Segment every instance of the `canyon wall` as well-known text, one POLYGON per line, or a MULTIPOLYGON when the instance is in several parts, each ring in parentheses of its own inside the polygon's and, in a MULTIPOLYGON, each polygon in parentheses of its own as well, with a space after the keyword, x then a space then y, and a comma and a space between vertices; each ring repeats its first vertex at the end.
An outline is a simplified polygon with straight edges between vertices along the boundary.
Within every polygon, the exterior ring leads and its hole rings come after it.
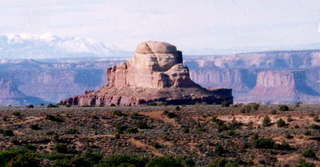
MULTIPOLYGON (((307 51, 292 51, 249 53, 224 56, 184 56, 184 65, 188 67, 191 79, 202 86, 208 88, 214 88, 221 87, 232 88, 235 102, 243 102, 245 103, 257 101, 264 103, 294 103, 300 101, 307 103, 318 103, 320 88, 320 51, 316 50, 309 50, 307 51), (282 88, 280 92, 279 88, 269 86, 276 84, 282 88), (269 94, 267 89, 272 89, 269 94)), ((100 88, 105 84, 105 80, 107 73, 106 69, 129 59, 125 58, 119 58, 117 59, 99 59, 48 61, 22 60, 9 62, 5 61, 0 61, 0 78, 5 78, 15 85, 16 89, 22 93, 27 97, 35 97, 49 103, 56 103, 65 98, 81 94, 85 91, 100 88)), ((9 103, 1 103, 6 105, 9 103)), ((20 103, 26 105, 27 103, 20 103)))

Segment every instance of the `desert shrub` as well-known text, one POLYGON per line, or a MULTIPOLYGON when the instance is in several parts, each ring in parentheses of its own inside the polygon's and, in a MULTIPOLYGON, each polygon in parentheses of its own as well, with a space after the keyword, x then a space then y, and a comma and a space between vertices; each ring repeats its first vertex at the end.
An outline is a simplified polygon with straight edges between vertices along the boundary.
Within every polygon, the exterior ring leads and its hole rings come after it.
POLYGON ((304 160, 300 160, 297 165, 297 167, 316 167, 316 165, 312 163, 307 162, 304 160))
POLYGON ((117 133, 121 134, 125 132, 128 128, 128 126, 126 125, 122 125, 121 123, 117 123, 115 126, 117 133))
POLYGON ((314 124, 312 124, 309 128, 317 130, 320 130, 320 125, 314 124))
POLYGON ((129 128, 128 127, 127 132, 131 134, 135 134, 139 132, 140 131, 136 128, 129 128))
POLYGON ((251 112, 252 108, 251 110, 251 106, 245 105, 240 109, 241 114, 242 113, 247 113, 251 112))
POLYGON ((65 157, 61 159, 56 159, 53 164, 52 167, 72 167, 71 161, 70 158, 66 157, 65 157))
POLYGON ((295 107, 297 107, 297 108, 301 106, 301 105, 304 103, 300 101, 295 103, 295 107))
POLYGON ((255 111, 256 111, 260 108, 260 104, 258 103, 249 103, 248 105, 255 111))
POLYGON ((63 144, 56 144, 54 148, 55 151, 59 153, 69 153, 69 149, 68 149, 67 145, 63 144))
POLYGON ((271 120, 269 116, 265 116, 262 121, 262 126, 265 127, 271 126, 271 120))
POLYGON ((112 113, 113 116, 123 117, 121 116, 127 116, 127 115, 118 110, 114 111, 112 113))
MULTIPOLYGON (((177 117, 177 114, 173 113, 175 112, 164 111, 163 114, 169 118, 173 118, 177 117)), ((177 107, 179 107, 178 105, 177 107)))
POLYGON ((210 120, 215 124, 215 126, 218 130, 220 132, 228 130, 234 130, 240 128, 243 124, 239 122, 238 122, 235 120, 234 119, 231 123, 227 124, 223 121, 217 118, 218 117, 214 117, 210 120))
POLYGON ((210 164, 206 167, 237 167, 240 165, 237 162, 225 159, 226 158, 219 158, 215 159, 209 163, 210 164))
POLYGON ((136 123, 136 127, 140 129, 147 129, 151 128, 146 121, 137 121, 136 123))
POLYGON ((233 119, 231 123, 228 124, 228 128, 231 130, 234 130, 240 128, 243 124, 242 123, 237 121, 234 119, 233 119))
POLYGON ((230 107, 231 103, 227 101, 223 101, 221 104, 221 107, 230 107))
POLYGON ((292 150, 291 146, 288 144, 290 143, 284 142, 280 144, 275 144, 274 147, 274 149, 283 150, 292 150))
POLYGON ((176 159, 169 157, 159 157, 157 158, 151 159, 146 165, 146 167, 184 167, 191 166, 189 167, 195 166, 191 164, 187 165, 184 165, 183 159, 176 159))
POLYGON ((214 151, 217 155, 221 155, 225 152, 224 148, 220 145, 217 145, 214 150, 214 151))
POLYGON ((14 132, 11 130, 2 130, 2 132, 1 133, 5 136, 10 136, 8 137, 14 136, 14 132))
POLYGON ((294 121, 291 116, 288 116, 287 118, 287 122, 291 122, 294 121))
POLYGON ((42 128, 37 124, 33 124, 29 126, 31 127, 30 128, 33 130, 40 130, 42 128))
POLYGON ((176 106, 175 110, 178 111, 182 110, 181 109, 181 106, 176 106))
POLYGON ((139 157, 132 155, 113 155, 105 158, 96 166, 99 167, 143 167, 146 165, 147 161, 147 159, 139 157))
POLYGON ((289 111, 289 107, 286 105, 279 105, 278 107, 280 111, 289 111))
POLYGON ((6 150, 8 151, 0 152, 0 166, 5 167, 40 167, 39 162, 37 158, 35 153, 34 153, 30 150, 23 147, 15 147, 17 148, 13 148, 6 150))
POLYGON ((71 128, 71 129, 66 130, 65 133, 66 134, 79 134, 78 130, 76 129, 71 128))
POLYGON ((275 143, 272 139, 258 138, 259 139, 255 139, 253 143, 253 144, 255 147, 256 148, 272 149, 275 147, 275 143))
POLYGON ((258 103, 251 103, 247 104, 243 106, 242 107, 240 111, 242 113, 248 113, 252 111, 256 111, 260 108, 260 104, 258 103))
POLYGON ((98 153, 85 153, 79 156, 73 157, 70 161, 66 161, 70 166, 81 167, 91 167, 97 164, 101 161, 102 157, 102 155, 98 153))
POLYGON ((159 105, 155 102, 150 102, 152 103, 147 103, 148 106, 155 106, 159 105))
POLYGON ((275 115, 277 114, 277 110, 273 109, 270 113, 270 114, 275 115))
POLYGON ((314 116, 313 119, 315 122, 320 122, 320 120, 319 116, 314 116))
POLYGON ((291 136, 293 135, 287 134, 284 136, 288 139, 293 139, 295 137, 291 136))
POLYGON ((21 112, 13 112, 13 115, 17 117, 20 117, 21 116, 21 112))
POLYGON ((30 104, 30 105, 25 106, 28 108, 34 108, 34 105, 30 104))
POLYGON ((46 115, 46 119, 51 121, 58 122, 64 122, 63 118, 59 116, 50 115, 46 115))
POLYGON ((307 158, 312 158, 316 159, 317 158, 316 154, 313 150, 309 149, 308 149, 304 151, 302 155, 307 158))
POLYGON ((283 127, 287 126, 286 122, 282 119, 280 117, 280 119, 276 121, 277 127, 283 127))
POLYGON ((60 105, 50 104, 46 106, 48 107, 46 108, 58 108, 59 106, 60 105))

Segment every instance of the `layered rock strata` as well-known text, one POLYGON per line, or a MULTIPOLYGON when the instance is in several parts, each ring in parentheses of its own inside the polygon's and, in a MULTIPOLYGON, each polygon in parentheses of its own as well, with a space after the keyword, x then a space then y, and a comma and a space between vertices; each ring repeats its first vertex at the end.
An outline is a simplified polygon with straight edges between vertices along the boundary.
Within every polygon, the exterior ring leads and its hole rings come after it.
POLYGON ((107 84, 98 90, 94 91, 86 92, 85 95, 73 97, 60 102, 64 104, 86 106, 124 105, 135 105, 152 103, 181 104, 210 103, 220 103, 224 102, 233 103, 232 90, 230 89, 207 90, 198 85, 190 79, 189 69, 183 65, 182 52, 178 50, 175 46, 164 42, 148 41, 138 45, 133 58, 128 61, 107 69, 107 84))

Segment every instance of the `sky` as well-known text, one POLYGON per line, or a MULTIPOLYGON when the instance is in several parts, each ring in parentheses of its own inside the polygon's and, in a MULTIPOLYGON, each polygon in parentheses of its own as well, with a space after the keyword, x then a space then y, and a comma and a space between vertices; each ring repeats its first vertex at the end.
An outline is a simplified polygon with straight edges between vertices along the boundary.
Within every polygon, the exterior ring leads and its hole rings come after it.
POLYGON ((107 45, 132 52, 138 43, 147 40, 167 41, 175 45, 180 49, 188 53, 194 53, 205 54, 210 52, 237 49, 250 51, 258 48, 262 50, 273 49, 283 49, 293 46, 298 48, 303 45, 314 44, 320 44, 320 0, 314 0, 160 0, 45 0, 0 0, 0 7, 1 15, 0 34, 30 33, 37 34, 49 33, 61 36, 72 36, 88 38, 103 42, 107 45))

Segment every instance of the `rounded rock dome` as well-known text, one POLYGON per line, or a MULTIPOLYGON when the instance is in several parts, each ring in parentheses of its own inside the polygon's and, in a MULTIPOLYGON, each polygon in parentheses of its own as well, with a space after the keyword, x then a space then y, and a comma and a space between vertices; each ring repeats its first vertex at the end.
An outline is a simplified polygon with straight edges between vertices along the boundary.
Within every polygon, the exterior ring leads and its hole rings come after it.
POLYGON ((153 41, 146 41, 148 42, 143 42, 138 45, 135 52, 139 54, 143 54, 162 53, 176 53, 177 51, 177 50, 176 46, 173 45, 165 42, 153 41))

